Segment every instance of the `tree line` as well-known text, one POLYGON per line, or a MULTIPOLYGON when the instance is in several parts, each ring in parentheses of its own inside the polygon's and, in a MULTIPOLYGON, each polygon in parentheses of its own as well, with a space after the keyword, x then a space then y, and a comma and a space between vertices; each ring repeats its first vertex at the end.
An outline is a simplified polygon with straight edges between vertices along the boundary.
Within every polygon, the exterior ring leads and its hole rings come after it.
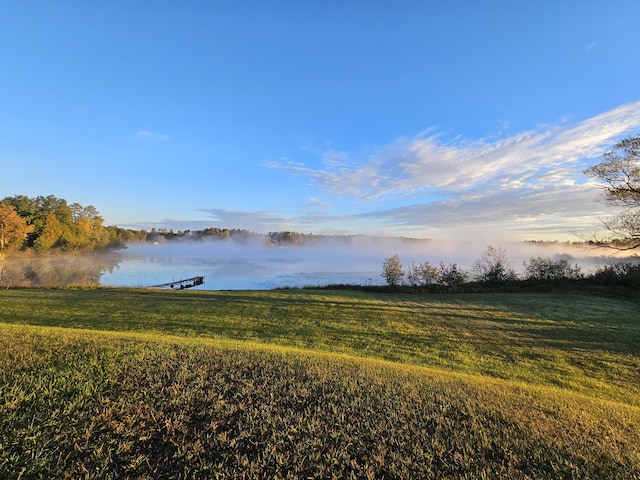
POLYGON ((14 195, 0 200, 0 253, 11 251, 34 251, 40 253, 55 251, 87 251, 105 248, 114 248, 122 246, 125 242, 140 238, 140 232, 113 226, 104 226, 102 217, 93 205, 85 206, 78 203, 69 204, 65 199, 58 198, 52 195, 32 197, 21 195, 14 195))

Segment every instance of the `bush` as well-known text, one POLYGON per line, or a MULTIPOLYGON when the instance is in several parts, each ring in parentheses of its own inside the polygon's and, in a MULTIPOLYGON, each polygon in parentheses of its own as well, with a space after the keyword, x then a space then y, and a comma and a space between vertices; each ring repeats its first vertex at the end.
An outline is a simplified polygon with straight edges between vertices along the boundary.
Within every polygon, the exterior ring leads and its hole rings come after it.
POLYGON ((496 283, 515 280, 517 277, 516 273, 511 267, 506 258, 506 253, 502 248, 490 246, 484 251, 483 251, 472 267, 471 271, 473 279, 479 282, 496 283))
POLYGON ((529 262, 524 262, 525 271, 524 274, 526 279, 531 280, 549 280, 572 279, 578 279, 583 277, 580 267, 576 264, 572 266, 567 259, 562 258, 555 260, 548 258, 536 257, 538 258, 530 258, 529 262))
POLYGON ((409 270, 406 274, 406 278, 408 283, 411 287, 426 286, 433 284, 438 280, 438 269, 427 261, 421 264, 417 264, 413 261, 409 270))
POLYGON ((468 275, 464 270, 458 267, 456 263, 451 263, 447 265, 441 262, 439 271, 438 276, 438 283, 445 286, 452 287, 456 287, 461 285, 465 283, 467 279, 468 275))
POLYGON ((601 285, 610 286, 620 286, 630 288, 640 288, 640 263, 636 262, 619 262, 600 268, 593 274, 592 278, 601 285))

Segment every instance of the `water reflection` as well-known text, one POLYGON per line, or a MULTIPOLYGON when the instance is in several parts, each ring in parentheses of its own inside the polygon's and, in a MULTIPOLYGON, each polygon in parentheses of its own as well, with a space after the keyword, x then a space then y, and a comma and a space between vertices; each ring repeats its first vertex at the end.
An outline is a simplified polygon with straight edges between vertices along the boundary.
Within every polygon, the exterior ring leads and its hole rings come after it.
POLYGON ((185 242, 154 245, 146 244, 132 244, 122 252, 123 257, 118 267, 103 275, 101 281, 102 285, 113 285, 141 287, 176 281, 197 276, 205 276, 205 283, 197 288, 211 290, 268 289, 283 287, 319 286, 338 283, 361 284, 383 281, 379 275, 380 251, 362 249, 358 252, 345 245, 331 245, 308 247, 270 247, 261 242, 212 241, 214 242, 185 242))
POLYGON ((8 256, 0 261, 0 287, 4 288, 25 287, 64 287, 75 286, 84 287, 97 286, 101 284, 101 277, 104 273, 114 271, 122 259, 122 255, 118 252, 109 252, 74 254, 63 254, 47 256, 29 255, 8 256))

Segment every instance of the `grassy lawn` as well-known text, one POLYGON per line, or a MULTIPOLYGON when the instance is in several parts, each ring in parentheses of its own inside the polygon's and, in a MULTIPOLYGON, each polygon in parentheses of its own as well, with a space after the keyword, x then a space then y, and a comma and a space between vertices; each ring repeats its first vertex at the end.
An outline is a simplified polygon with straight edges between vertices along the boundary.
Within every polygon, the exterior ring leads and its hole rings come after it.
POLYGON ((200 291, 173 292, 125 289, 66 290, 2 290, 0 299, 0 478, 395 478, 638 478, 640 474, 640 304, 636 301, 568 293, 405 295, 303 290, 218 292, 200 291))

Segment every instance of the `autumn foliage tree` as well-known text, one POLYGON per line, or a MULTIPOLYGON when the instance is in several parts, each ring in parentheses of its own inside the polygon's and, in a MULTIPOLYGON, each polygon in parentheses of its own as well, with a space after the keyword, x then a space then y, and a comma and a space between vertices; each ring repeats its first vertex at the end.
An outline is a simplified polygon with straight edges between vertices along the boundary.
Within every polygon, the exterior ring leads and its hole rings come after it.
POLYGON ((20 246, 26 237, 29 230, 28 226, 24 218, 21 217, 13 206, 2 203, 0 203, 0 254, 11 248, 20 246))
POLYGON ((42 253, 55 249, 63 251, 78 250, 89 250, 120 245, 126 238, 125 231, 116 227, 104 227, 102 218, 96 208, 92 206, 84 207, 77 203, 70 205, 64 200, 51 195, 32 198, 22 195, 11 196, 0 200, 0 249, 4 250, 10 247, 25 250, 32 249, 42 253))
POLYGON ((34 243, 34 247, 37 251, 42 252, 50 249, 55 246, 59 246, 60 242, 62 242, 63 232, 63 228, 61 223, 57 216, 53 213, 49 213, 46 217, 44 225, 38 237, 34 243))

